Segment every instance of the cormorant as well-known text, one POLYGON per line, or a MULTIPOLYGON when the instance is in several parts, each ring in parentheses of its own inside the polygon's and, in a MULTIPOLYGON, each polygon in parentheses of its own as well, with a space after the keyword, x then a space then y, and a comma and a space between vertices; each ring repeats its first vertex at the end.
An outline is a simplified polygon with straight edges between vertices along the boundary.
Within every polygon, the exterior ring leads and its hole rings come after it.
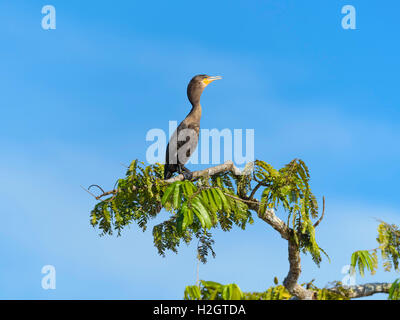
POLYGON ((174 172, 182 173, 185 179, 192 179, 192 172, 185 167, 184 165, 193 153, 197 146, 199 136, 201 112, 200 98, 203 91, 208 84, 222 78, 219 76, 209 76, 204 74, 193 76, 187 87, 187 95, 192 107, 191 111, 179 125, 173 134, 168 144, 166 151, 166 162, 164 168, 164 179, 168 179, 171 178, 174 172))

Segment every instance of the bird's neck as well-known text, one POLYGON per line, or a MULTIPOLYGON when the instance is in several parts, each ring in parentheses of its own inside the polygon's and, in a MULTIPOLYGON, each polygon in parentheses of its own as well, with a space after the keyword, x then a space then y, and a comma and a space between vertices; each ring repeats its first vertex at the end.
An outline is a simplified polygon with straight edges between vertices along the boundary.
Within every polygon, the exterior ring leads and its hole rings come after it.
POLYGON ((188 116, 189 117, 195 121, 200 121, 202 110, 200 103, 195 103, 192 108, 188 116))

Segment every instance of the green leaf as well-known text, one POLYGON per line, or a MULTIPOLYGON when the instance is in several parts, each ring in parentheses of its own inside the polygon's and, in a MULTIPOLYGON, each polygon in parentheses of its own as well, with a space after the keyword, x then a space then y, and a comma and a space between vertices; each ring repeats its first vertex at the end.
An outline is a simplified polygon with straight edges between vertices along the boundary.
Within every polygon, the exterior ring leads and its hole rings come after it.
POLYGON ((196 190, 197 189, 191 181, 183 181, 183 186, 184 192, 187 197, 190 197, 196 190))
POLYGON ((173 206, 175 209, 179 209, 180 207, 181 201, 180 190, 181 184, 177 183, 174 189, 173 196, 173 206))
POLYGON ((354 269, 356 267, 358 256, 358 251, 356 251, 352 254, 351 259, 351 265, 354 269))
POLYGON ((201 283, 204 287, 212 289, 218 289, 222 287, 222 285, 220 283, 212 281, 207 281, 201 280, 201 283))
POLYGON ((389 290, 389 294, 388 299, 391 300, 400 300, 400 277, 399 279, 395 280, 392 284, 389 290))
POLYGON ((213 213, 216 213, 218 210, 217 204, 215 202, 212 193, 213 192, 209 189, 208 188, 205 192, 206 197, 208 201, 209 205, 210 208, 213 213))
POLYGON ((182 229, 184 230, 193 223, 193 211, 188 208, 186 203, 184 204, 185 208, 183 210, 183 218, 182 229))
POLYGON ((184 217, 184 213, 183 211, 179 211, 177 215, 176 224, 177 222, 177 231, 180 235, 185 229, 183 225, 184 217))
POLYGON ((370 253, 369 251, 365 250, 360 250, 353 253, 351 259, 351 267, 354 268, 358 265, 358 269, 361 276, 364 276, 365 272, 365 268, 371 272, 371 274, 373 274, 377 265, 376 255, 370 253))
POLYGON ((168 186, 165 191, 162 198, 162 205, 166 206, 165 205, 168 201, 172 193, 172 192, 175 188, 175 184, 172 184, 168 186))
POLYGON ((235 284, 229 284, 222 287, 222 298, 225 300, 238 300, 242 299, 243 295, 243 294, 239 287, 235 284))
POLYGON ((223 205, 223 209, 226 214, 229 214, 231 212, 231 208, 227 199, 224 193, 220 189, 216 189, 217 192, 220 198, 223 205))
POLYGON ((184 294, 184 299, 187 300, 201 300, 201 292, 199 286, 195 285, 193 286, 186 286, 184 294))
POLYGON ((219 189, 210 189, 211 194, 215 204, 216 204, 217 210, 223 210, 222 200, 221 199, 219 194, 217 190, 219 189))
POLYGON ((194 210, 195 213, 199 219, 201 223, 203 228, 205 227, 205 228, 209 229, 212 227, 212 223, 209 215, 206 209, 198 198, 197 197, 192 200, 192 206, 194 210))

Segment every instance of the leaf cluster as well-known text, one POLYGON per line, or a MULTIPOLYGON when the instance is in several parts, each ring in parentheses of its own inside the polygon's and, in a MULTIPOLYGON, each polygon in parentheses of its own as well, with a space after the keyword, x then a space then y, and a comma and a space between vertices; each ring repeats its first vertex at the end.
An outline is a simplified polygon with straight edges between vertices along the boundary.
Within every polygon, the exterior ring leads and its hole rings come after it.
POLYGON ((389 290, 389 294, 388 299, 391 300, 400 300, 400 278, 398 279, 396 279, 392 284, 389 290))
POLYGON ((366 250, 360 250, 354 252, 351 257, 351 272, 354 273, 357 267, 359 272, 362 277, 365 273, 365 269, 367 269, 373 276, 376 272, 377 267, 378 269, 378 259, 377 254, 375 249, 370 252, 366 250))
POLYGON ((189 244, 194 238, 198 239, 198 252, 200 261, 205 263, 209 254, 216 255, 212 248, 213 242, 211 229, 218 228, 228 232, 235 226, 244 230, 253 220, 249 206, 256 203, 260 213, 269 208, 276 208, 280 206, 288 213, 287 223, 293 230, 292 235, 302 250, 310 253, 317 264, 321 261, 320 248, 315 241, 315 230, 311 219, 318 217, 318 206, 309 184, 310 177, 308 168, 302 160, 295 159, 278 171, 264 161, 256 161, 252 166, 253 174, 234 175, 230 171, 200 178, 194 181, 178 181, 168 184, 163 179, 164 165, 156 164, 147 166, 136 160, 131 163, 124 178, 118 180, 113 194, 97 203, 91 213, 91 224, 100 230, 102 235, 112 234, 115 230, 119 236, 124 228, 135 222, 144 232, 150 220, 156 217, 163 207, 170 214, 169 218, 153 227, 153 240, 159 254, 164 256, 167 249, 176 252, 181 243, 189 244), (257 200, 252 198, 260 187, 261 199, 257 200))
POLYGON ((400 231, 398 226, 381 221, 378 227, 378 234, 377 241, 379 244, 379 248, 381 252, 381 256, 383 260, 383 264, 385 271, 389 271, 393 268, 397 271, 399 270, 400 248, 400 231))
MULTIPOLYGON (((272 286, 263 292, 243 292, 235 283, 224 285, 218 282, 201 280, 199 285, 188 286, 185 288, 184 297, 185 300, 288 300, 293 297, 283 285, 278 285, 278 281, 275 281, 275 286, 272 286)), ((340 282, 334 283, 335 291, 325 288, 320 289, 313 284, 313 280, 311 282, 303 284, 303 286, 315 292, 317 300, 350 300, 347 296, 347 291, 340 282)))
POLYGON ((325 253, 318 245, 316 241, 314 224, 311 219, 318 217, 318 204, 316 198, 312 192, 309 183, 310 177, 309 170, 305 163, 299 159, 295 159, 278 171, 271 166, 263 161, 255 161, 254 179, 264 188, 261 195, 261 201, 259 209, 260 213, 273 208, 276 210, 281 205, 288 213, 287 220, 287 224, 293 231, 291 235, 302 251, 310 253, 314 261, 318 266, 321 261, 321 251, 325 253))
POLYGON ((239 286, 233 283, 231 284, 223 285, 219 283, 211 281, 205 281, 201 280, 199 285, 187 286, 184 293, 184 299, 187 300, 240 300, 244 299, 244 295, 239 286))

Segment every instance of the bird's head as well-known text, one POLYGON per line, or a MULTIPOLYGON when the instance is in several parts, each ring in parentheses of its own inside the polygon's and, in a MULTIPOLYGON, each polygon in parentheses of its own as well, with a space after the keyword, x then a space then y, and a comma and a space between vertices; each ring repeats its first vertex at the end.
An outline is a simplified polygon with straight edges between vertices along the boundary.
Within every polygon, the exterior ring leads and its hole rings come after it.
POLYGON ((216 80, 222 79, 222 77, 218 76, 210 76, 203 74, 199 75, 197 75, 192 78, 188 85, 187 92, 188 97, 192 105, 196 104, 200 102, 200 97, 203 91, 207 85, 216 80))

